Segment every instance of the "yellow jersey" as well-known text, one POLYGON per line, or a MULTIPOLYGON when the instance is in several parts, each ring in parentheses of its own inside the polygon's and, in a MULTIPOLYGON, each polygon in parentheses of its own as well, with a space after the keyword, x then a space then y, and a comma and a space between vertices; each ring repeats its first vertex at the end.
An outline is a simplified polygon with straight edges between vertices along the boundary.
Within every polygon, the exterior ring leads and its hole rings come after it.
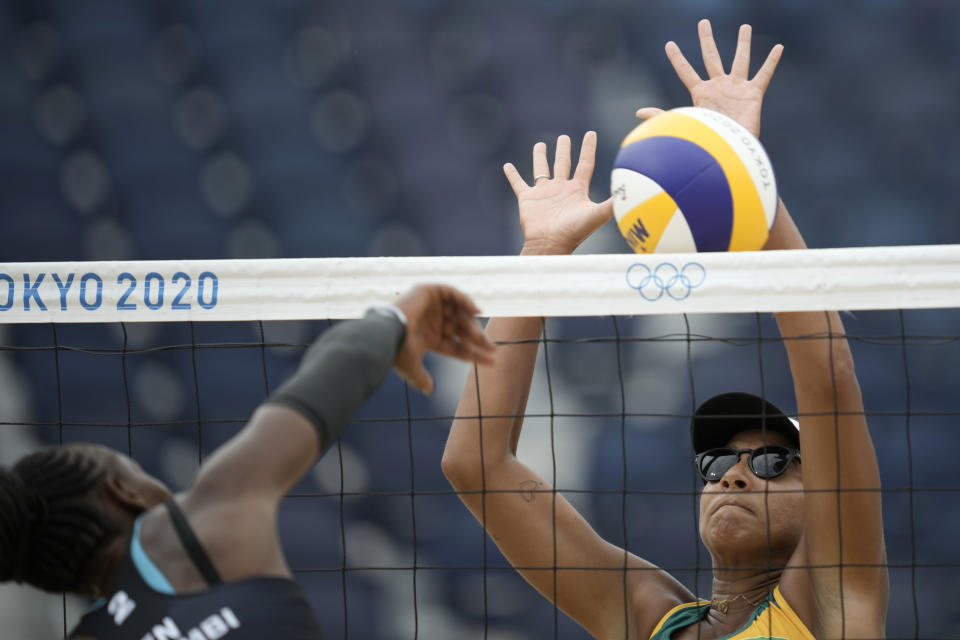
MULTIPOLYGON (((733 633, 716 640, 815 640, 814 636, 807 628, 783 596, 778 585, 766 600, 754 610, 745 626, 733 633)), ((650 636, 650 640, 669 640, 675 632, 706 618, 711 605, 709 601, 700 601, 676 606, 664 615, 650 636)))

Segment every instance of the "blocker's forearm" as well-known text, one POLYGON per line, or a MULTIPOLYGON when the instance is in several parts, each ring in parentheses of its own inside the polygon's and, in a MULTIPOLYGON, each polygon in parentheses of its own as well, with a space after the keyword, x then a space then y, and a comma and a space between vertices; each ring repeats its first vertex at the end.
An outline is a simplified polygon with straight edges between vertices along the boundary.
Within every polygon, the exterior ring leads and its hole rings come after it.
POLYGON ((468 462, 472 465, 479 464, 479 429, 482 423, 483 433, 484 457, 491 461, 499 456, 515 454, 533 375, 542 323, 541 318, 494 318, 489 321, 486 330, 487 337, 498 345, 494 365, 470 370, 449 437, 444 458, 445 465, 468 462))
MULTIPOLYGON (((782 312, 775 315, 788 355, 799 412, 806 525, 804 533, 806 562, 821 569, 810 571, 810 585, 820 605, 813 628, 819 637, 877 637, 877 622, 886 617, 887 587, 879 470, 864 412, 862 397, 852 355, 839 313, 835 311, 782 312), (839 603, 844 601, 847 613, 846 621, 841 620, 839 603)), ((802 249, 807 247, 782 202, 767 249, 802 249)))

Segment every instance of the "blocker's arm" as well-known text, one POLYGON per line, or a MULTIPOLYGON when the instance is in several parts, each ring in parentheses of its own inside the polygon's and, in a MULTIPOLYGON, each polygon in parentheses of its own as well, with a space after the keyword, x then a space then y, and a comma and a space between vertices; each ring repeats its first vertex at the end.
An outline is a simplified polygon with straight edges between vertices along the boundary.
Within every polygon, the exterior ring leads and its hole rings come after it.
MULTIPOLYGON (((542 322, 540 318, 493 318, 486 329, 489 339, 502 343, 493 367, 470 371, 444 453, 443 470, 464 503, 485 528, 498 547, 529 583, 597 638, 646 637, 666 610, 692 597, 676 580, 647 562, 602 539, 565 498, 555 492, 547 482, 515 456, 535 364, 542 322)), ((594 161, 596 136, 590 132, 585 137, 575 175, 570 179, 570 138, 559 137, 552 178, 544 143, 535 144, 533 153, 534 185, 528 185, 511 164, 504 168, 518 199, 525 239, 524 254, 568 254, 612 215, 611 203, 593 204, 587 194, 594 161)))
MULTIPOLYGON (((882 637, 888 597, 888 581, 882 525, 880 478, 875 452, 866 422, 859 383, 856 376, 853 359, 838 312, 776 313, 777 322, 787 350, 799 412, 803 484, 805 492, 806 523, 804 540, 790 565, 821 567, 808 571, 786 571, 782 583, 783 594, 792 602, 809 601, 813 633, 818 637, 871 638, 882 637)), ((781 200, 774 229, 765 249, 803 249, 807 246, 781 200)))

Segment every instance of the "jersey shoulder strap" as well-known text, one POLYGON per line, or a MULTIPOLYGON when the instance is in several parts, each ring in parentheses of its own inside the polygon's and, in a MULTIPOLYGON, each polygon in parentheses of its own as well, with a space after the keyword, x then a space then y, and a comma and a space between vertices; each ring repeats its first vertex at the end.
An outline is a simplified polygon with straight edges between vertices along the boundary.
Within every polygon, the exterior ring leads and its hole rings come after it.
POLYGON ((208 585, 212 587, 220 584, 222 580, 218 572, 200 543, 182 511, 173 498, 165 503, 165 505, 173 524, 177 535, 194 564, 208 585))

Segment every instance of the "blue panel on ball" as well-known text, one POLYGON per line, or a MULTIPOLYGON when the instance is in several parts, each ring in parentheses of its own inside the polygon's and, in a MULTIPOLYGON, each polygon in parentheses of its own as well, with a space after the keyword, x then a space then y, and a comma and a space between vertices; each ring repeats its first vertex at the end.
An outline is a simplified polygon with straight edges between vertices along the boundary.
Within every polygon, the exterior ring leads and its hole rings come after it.
POLYGON ((724 172, 713 156, 693 142, 676 137, 656 136, 639 140, 621 149, 614 163, 614 168, 623 168, 638 172, 650 178, 672 197, 689 225, 698 251, 726 251, 729 247, 733 224, 733 204, 731 192, 724 172))

